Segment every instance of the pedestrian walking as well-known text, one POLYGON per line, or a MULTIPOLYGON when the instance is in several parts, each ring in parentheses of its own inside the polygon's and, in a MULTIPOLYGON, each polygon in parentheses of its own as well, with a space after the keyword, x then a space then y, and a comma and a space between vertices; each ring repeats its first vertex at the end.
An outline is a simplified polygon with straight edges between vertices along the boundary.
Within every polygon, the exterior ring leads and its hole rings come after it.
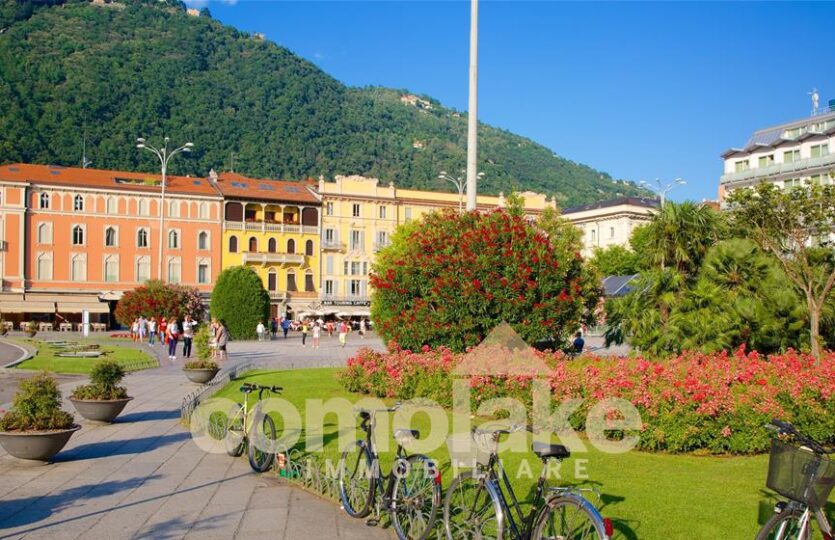
POLYGON ((361 318, 359 324, 359 334, 362 339, 364 339, 366 331, 366 322, 364 318, 361 318))
POLYGON ((347 341, 348 325, 344 320, 339 323, 338 335, 339 334, 338 338, 341 345, 344 349, 347 341))
POLYGON ((157 323, 156 318, 153 317, 149 319, 148 324, 149 346, 154 345, 156 336, 157 328, 157 323))
POLYGON ((286 318, 284 318, 281 323, 281 326, 283 331, 284 339, 287 339, 288 336, 288 332, 291 326, 291 325, 290 321, 286 318))
POLYGON ((167 322, 165 318, 161 317, 159 325, 159 338, 160 344, 164 347, 166 347, 168 343, 167 322))
POLYGON ((321 326, 319 322, 317 322, 313 325, 312 332, 312 346, 314 349, 318 349, 320 345, 320 340, 321 326))
POLYGON ((219 324, 216 318, 212 318, 209 329, 209 345, 211 353, 211 361, 218 361, 217 335, 219 324))
POLYGON ((227 351, 227 346, 229 335, 224 320, 218 320, 217 323, 215 338, 217 346, 218 356, 218 361, 224 361, 228 358, 227 351))
POLYGON ((309 324, 307 320, 303 320, 301 324, 302 324, 301 328, 302 336, 302 346, 306 348, 306 341, 307 335, 309 331, 309 324))
POLYGON ((194 328, 197 323, 188 315, 186 315, 182 324, 183 350, 183 357, 187 359, 191 357, 193 339, 194 337, 194 328))
POLYGON ((139 330, 139 320, 137 317, 133 322, 131 326, 131 338, 134 343, 137 342, 139 330))
POLYGON ((179 337, 179 328, 176 319, 172 317, 168 321, 166 329, 166 334, 168 342, 168 353, 169 359, 173 361, 176 360, 176 350, 179 337))
POLYGON ((278 328, 278 319, 274 317, 270 319, 270 325, 271 339, 275 339, 277 334, 278 328))
POLYGON ((259 342, 264 341, 265 339, 265 335, 266 329, 263 323, 263 321, 259 321, 256 328, 257 338, 259 342))
POLYGON ((329 337, 333 337, 334 327, 334 325, 332 321, 328 321, 326 325, 327 332, 329 336, 329 337))

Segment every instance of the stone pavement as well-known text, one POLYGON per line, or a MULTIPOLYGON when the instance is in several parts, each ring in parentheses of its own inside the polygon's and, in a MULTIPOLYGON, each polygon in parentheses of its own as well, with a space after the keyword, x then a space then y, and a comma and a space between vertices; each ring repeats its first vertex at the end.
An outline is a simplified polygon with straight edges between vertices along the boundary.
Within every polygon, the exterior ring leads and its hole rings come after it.
MULTIPOLYGON (((253 474, 246 460, 202 452, 191 440, 188 431, 178 423, 181 398, 196 388, 180 371, 181 360, 172 365, 159 347, 152 349, 163 359, 163 368, 131 374, 125 379, 130 395, 135 397, 114 425, 99 425, 80 420, 82 428, 51 464, 35 464, 11 458, 0 449, 0 538, 100 539, 249 538, 264 536, 289 540, 305 538, 393 539, 391 531, 366 526, 363 520, 352 520, 333 503, 265 475, 253 474)), ((380 346, 379 339, 353 340, 344 350, 336 345, 336 339, 323 338, 322 349, 302 348, 299 335, 286 341, 230 343, 230 364, 254 360, 278 367, 304 367, 339 365, 360 345, 380 346)), ((65 396, 77 382, 61 385, 65 396)))

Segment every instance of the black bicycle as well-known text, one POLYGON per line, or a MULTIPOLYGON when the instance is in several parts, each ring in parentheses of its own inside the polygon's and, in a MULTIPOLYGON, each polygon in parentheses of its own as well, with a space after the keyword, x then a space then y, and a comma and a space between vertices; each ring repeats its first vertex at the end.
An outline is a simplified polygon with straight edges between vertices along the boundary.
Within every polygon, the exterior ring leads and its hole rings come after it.
POLYGON ((800 433, 792 424, 774 419, 768 427, 787 440, 777 437, 772 440, 766 486, 789 500, 776 503, 772 517, 763 525, 755 540, 808 540, 812 535, 812 516, 817 523, 825 539, 831 540, 835 535, 824 511, 830 493, 835 485, 835 463, 827 456, 835 453, 835 447, 827 447, 800 433))
POLYGON ((454 464, 472 469, 457 476, 446 493, 444 505, 444 527, 448 540, 609 540, 614 532, 611 521, 603 518, 593 504, 584 497, 582 492, 595 490, 570 487, 546 487, 547 460, 563 460, 570 456, 569 450, 563 445, 533 442, 533 451, 543 463, 530 512, 525 516, 498 456, 498 444, 501 436, 523 430, 525 426, 513 425, 508 427, 483 429, 474 427, 468 440, 456 435, 449 438, 449 451, 454 464))
POLYGON ((365 433, 364 438, 342 453, 339 468, 339 490, 342 506, 349 515, 355 518, 366 518, 374 509, 376 517, 367 522, 372 525, 378 523, 380 514, 384 511, 389 513, 398 538, 402 540, 425 540, 434 528, 441 502, 441 476, 433 460, 421 454, 408 454, 404 447, 420 436, 418 430, 396 429, 393 434, 397 444, 396 457, 389 474, 382 474, 375 442, 376 414, 393 412, 400 408, 398 404, 391 408, 383 409, 358 409, 361 430, 365 433))
POLYGON ((244 383, 239 389, 244 395, 243 403, 237 403, 234 412, 228 417, 224 439, 227 454, 234 457, 240 456, 247 447, 250 466, 255 472, 265 472, 272 466, 276 454, 268 448, 273 445, 276 438, 276 429, 273 419, 266 414, 256 413, 256 409, 249 406, 249 394, 258 390, 258 402, 262 399, 265 392, 279 394, 284 388, 277 386, 266 386, 250 383, 244 383))

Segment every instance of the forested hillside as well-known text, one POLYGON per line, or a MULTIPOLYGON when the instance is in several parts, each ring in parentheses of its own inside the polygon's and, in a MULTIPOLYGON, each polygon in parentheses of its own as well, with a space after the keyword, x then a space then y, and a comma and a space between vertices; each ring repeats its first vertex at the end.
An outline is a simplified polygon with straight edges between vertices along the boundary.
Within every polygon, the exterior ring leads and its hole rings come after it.
MULTIPOLYGON (((187 16, 183 4, 137 1, 101 4, 79 2, 0 0, 0 162, 18 161, 72 165, 80 164, 82 141, 86 136, 87 154, 94 167, 155 170, 154 157, 133 147, 136 137, 143 136, 152 141, 167 135, 175 142, 194 141, 196 151, 172 164, 173 173, 206 174, 210 168, 228 170, 233 151, 235 171, 254 176, 294 179, 342 174, 368 174, 404 187, 451 189, 437 178, 439 170, 460 171, 466 160, 466 114, 454 111, 423 95, 409 103, 400 99, 409 92, 376 88, 348 88, 310 63, 276 44, 223 25, 207 16, 187 16)), ((617 182, 604 173, 560 157, 531 140, 482 124, 479 145, 480 169, 485 175, 480 191, 487 193, 533 190, 558 195, 564 206, 640 191, 631 183, 617 182)))

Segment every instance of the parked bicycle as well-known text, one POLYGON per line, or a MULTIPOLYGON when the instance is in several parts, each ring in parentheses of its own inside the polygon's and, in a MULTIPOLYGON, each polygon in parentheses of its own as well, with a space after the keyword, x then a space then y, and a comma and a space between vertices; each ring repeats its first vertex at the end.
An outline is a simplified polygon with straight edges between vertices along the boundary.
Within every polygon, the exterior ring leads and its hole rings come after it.
POLYGON ((501 436, 524 430, 524 426, 512 425, 486 429, 474 428, 471 434, 453 435, 449 440, 449 451, 454 464, 472 469, 458 475, 447 490, 444 505, 444 528, 448 540, 583 540, 588 539, 609 540, 613 533, 612 522, 602 517, 594 505, 582 493, 595 490, 572 487, 546 487, 547 462, 553 459, 559 461, 569 457, 571 452, 563 445, 533 442, 533 451, 543 462, 530 512, 525 516, 498 455, 498 446, 501 436))
POLYGON ((251 468, 257 472, 265 472, 271 467, 275 458, 275 454, 264 447, 276 440, 276 429, 273 419, 266 414, 254 414, 255 409, 249 405, 249 395, 258 390, 258 402, 262 399, 265 392, 279 394, 284 388, 277 386, 266 386, 249 383, 244 383, 239 389, 244 395, 243 403, 236 403, 237 408, 227 420, 224 440, 227 454, 234 457, 241 456, 246 447, 248 451, 248 457, 251 468), (258 444, 257 438, 264 442, 258 444))
POLYGON ((812 536, 813 516, 825 540, 831 540, 835 535, 824 511, 830 493, 835 485, 835 462, 827 455, 835 453, 835 447, 827 447, 800 433, 792 424, 775 419, 768 427, 789 440, 776 437, 772 440, 766 486, 789 500, 777 502, 772 517, 763 525, 755 540, 809 540, 812 536))
POLYGON ((369 519, 368 523, 372 525, 377 523, 383 510, 389 513, 398 538, 402 540, 425 540, 435 526, 441 502, 441 488, 440 473, 432 460, 421 454, 408 454, 405 447, 420 436, 418 430, 396 429, 393 434, 397 444, 396 456, 389 474, 382 473, 376 448, 375 431, 377 413, 392 413, 399 408, 398 404, 391 408, 383 409, 357 409, 361 429, 365 435, 350 449, 345 450, 342 454, 339 467, 339 489, 342 506, 349 515, 355 518, 366 518, 374 509, 376 518, 369 519))

